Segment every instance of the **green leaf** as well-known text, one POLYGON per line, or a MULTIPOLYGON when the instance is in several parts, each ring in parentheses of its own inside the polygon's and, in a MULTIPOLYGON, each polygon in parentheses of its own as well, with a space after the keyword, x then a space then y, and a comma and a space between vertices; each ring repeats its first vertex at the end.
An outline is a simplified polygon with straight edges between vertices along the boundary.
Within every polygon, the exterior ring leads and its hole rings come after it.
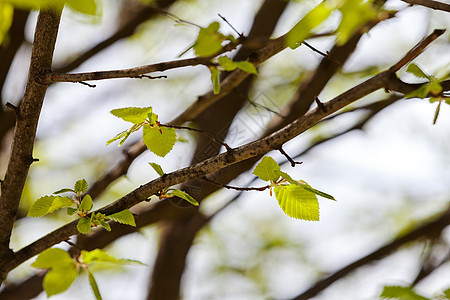
POLYGON ((220 92, 220 73, 218 69, 214 67, 209 67, 209 69, 211 73, 211 79, 213 86, 213 90, 214 94, 219 94, 220 92))
POLYGON ((440 100, 436 109, 433 121, 433 125, 435 125, 437 121, 438 116, 439 116, 441 104, 441 102, 440 100))
POLYGON ((71 199, 67 197, 53 196, 44 196, 35 201, 26 216, 33 217, 40 217, 53 212, 58 209, 71 206, 75 203, 71 199))
POLYGON ((77 209, 75 208, 69 208, 71 207, 67 208, 67 213, 68 215, 72 215, 76 213, 77 209))
POLYGON ((307 191, 301 187, 297 185, 281 185, 274 188, 276 198, 280 206, 285 213, 289 216, 298 219, 306 220, 311 221, 319 221, 319 206, 318 201, 314 193, 307 191))
POLYGON ((170 194, 178 197, 183 199, 196 206, 199 206, 199 203, 191 196, 187 193, 183 191, 176 189, 174 189, 170 194))
POLYGON ((83 234, 87 234, 90 230, 91 228, 91 222, 89 218, 83 217, 81 217, 77 225, 77 228, 79 232, 83 234))
POLYGON ((219 64, 227 71, 232 71, 238 68, 248 73, 257 74, 257 71, 255 67, 252 63, 247 61, 243 61, 235 62, 226 56, 223 56, 218 58, 219 64))
POLYGON ((339 26, 337 30, 338 34, 337 39, 337 45, 343 45, 359 28, 370 20, 375 18, 377 15, 377 10, 373 7, 372 1, 360 0, 346 0, 343 5, 339 9, 342 15, 341 21, 339 26))
POLYGON ((274 182, 278 180, 280 176, 276 171, 280 171, 280 168, 276 161, 272 158, 268 156, 264 156, 260 162, 255 168, 253 172, 254 175, 258 176, 261 180, 266 181, 270 181, 274 182))
POLYGON ((143 128, 143 138, 144 142, 149 149, 151 151, 158 156, 163 157, 171 151, 176 141, 176 134, 175 129, 165 127, 151 126, 147 124, 143 128))
POLYGON ((78 275, 75 265, 72 266, 58 267, 53 268, 49 271, 48 271, 43 280, 43 287, 46 292, 47 297, 63 292, 69 288, 78 275))
POLYGON ((83 262, 87 264, 95 262, 107 262, 125 264, 135 264, 135 263, 139 264, 144 265, 143 263, 136 260, 124 259, 118 259, 113 257, 108 254, 103 250, 99 249, 95 249, 91 251, 87 251, 83 250, 81 252, 81 257, 83 262))
POLYGON ((11 4, 7 3, 0 3, 0 45, 1 47, 3 43, 5 40, 5 45, 8 41, 8 32, 12 23, 14 12, 14 8, 11 4))
POLYGON ((106 253, 104 250, 99 249, 95 249, 91 251, 87 251, 83 250, 81 251, 82 261, 87 264, 94 262, 121 262, 121 260, 115 258, 106 253))
POLYGON ((78 12, 89 15, 96 15, 98 11, 97 4, 95 0, 66 0, 67 5, 72 9, 78 12))
POLYGON ((450 299, 450 288, 448 288, 442 292, 444 296, 448 299, 450 299))
POLYGON ((92 290, 95 296, 96 300, 102 300, 102 298, 101 294, 99 290, 99 288, 93 275, 89 270, 87 270, 88 274, 89 282, 92 290))
POLYGON ((158 175, 163 176, 165 174, 160 165, 156 163, 151 163, 150 161, 149 165, 151 165, 153 169, 157 172, 158 175))
POLYGON ((61 189, 53 193, 54 194, 59 194, 69 192, 74 192, 74 193, 76 192, 72 189, 68 188, 64 188, 62 189, 61 189))
POLYGON ((406 72, 410 73, 419 78, 422 78, 430 80, 430 76, 425 73, 418 65, 414 63, 410 63, 407 68, 406 71, 406 72))
POLYGON ((111 227, 110 227, 109 223, 106 222, 102 220, 99 220, 100 225, 106 230, 109 231, 111 231, 111 227))
POLYGON ((404 97, 408 99, 411 98, 425 98, 429 95, 431 88, 430 84, 429 83, 425 83, 417 89, 409 93, 404 97))
POLYGON ((65 250, 57 248, 51 248, 45 250, 39 254, 35 261, 31 265, 32 267, 44 269, 50 269, 56 267, 63 267, 68 265, 72 265, 75 263, 70 256, 65 250))
POLYGON ((286 39, 286 45, 293 49, 297 48, 301 43, 311 35, 311 30, 312 30, 319 25, 328 18, 332 10, 327 5, 324 1, 315 7, 302 18, 287 34, 286 39))
POLYGON ((108 216, 106 217, 109 218, 109 219, 119 223, 128 225, 132 226, 136 226, 134 217, 132 213, 127 209, 126 209, 108 216))
POLYGON ((420 295, 413 291, 413 289, 409 287, 397 286, 385 286, 380 296, 380 297, 390 299, 411 300, 429 300, 429 298, 424 297, 420 295))
POLYGON ((275 173, 279 175, 288 182, 299 186, 306 190, 311 192, 322 197, 332 200, 336 201, 334 197, 330 195, 319 190, 313 188, 309 185, 306 183, 302 181, 297 181, 293 179, 292 178, 291 176, 284 172, 280 171, 276 171, 275 173))
POLYGON ((221 43, 225 40, 225 36, 218 31, 220 28, 220 24, 217 22, 213 22, 206 28, 201 28, 198 36, 193 46, 196 55, 202 57, 206 57, 211 56, 220 51, 222 47, 221 43))
POLYGON ((132 127, 126 130, 119 133, 111 139, 106 142, 106 144, 107 146, 115 141, 120 139, 120 141, 118 145, 119 146, 123 145, 124 143, 131 134, 140 128, 141 124, 134 124, 132 127))
POLYGON ((86 195, 81 202, 80 207, 79 205, 79 210, 86 212, 90 211, 92 209, 93 205, 93 201, 90 195, 86 195))
POLYGON ((111 110, 110 113, 117 117, 121 118, 125 121, 130 122, 135 124, 139 124, 143 123, 147 120, 148 116, 148 114, 152 114, 152 107, 142 107, 144 108, 136 107, 128 107, 126 108, 122 108, 111 110))
POLYGON ((80 194, 86 192, 88 187, 88 184, 86 180, 84 179, 80 179, 75 183, 74 188, 75 192, 80 194))

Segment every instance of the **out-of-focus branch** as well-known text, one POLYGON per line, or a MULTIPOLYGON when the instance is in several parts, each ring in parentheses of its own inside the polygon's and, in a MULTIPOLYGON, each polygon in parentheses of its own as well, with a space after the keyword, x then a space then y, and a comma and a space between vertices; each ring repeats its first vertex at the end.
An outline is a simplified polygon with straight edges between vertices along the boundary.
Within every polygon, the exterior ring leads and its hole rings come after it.
POLYGON ((442 215, 435 219, 419 226, 415 229, 391 242, 386 244, 373 252, 342 268, 330 275, 318 281, 305 291, 292 299, 295 300, 303 300, 312 298, 338 280, 344 277, 358 268, 367 265, 372 262, 380 259, 390 254, 402 246, 410 242, 419 240, 421 238, 432 239, 440 235, 441 231, 450 224, 450 207, 442 215))
POLYGON ((402 1, 410 4, 411 5, 419 5, 434 9, 435 10, 440 10, 448 12, 450 12, 450 4, 448 4, 436 1, 430 0, 402 0, 402 1))

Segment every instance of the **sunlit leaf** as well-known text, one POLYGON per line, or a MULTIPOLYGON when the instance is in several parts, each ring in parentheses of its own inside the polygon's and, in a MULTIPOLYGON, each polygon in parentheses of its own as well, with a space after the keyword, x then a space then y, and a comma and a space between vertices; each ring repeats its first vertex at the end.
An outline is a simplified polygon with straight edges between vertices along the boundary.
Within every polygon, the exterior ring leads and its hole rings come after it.
POLYGON ((62 189, 61 189, 53 193, 53 194, 57 194, 69 192, 74 192, 74 193, 76 192, 72 189, 68 188, 64 188, 62 189))
POLYGON ((330 14, 332 10, 324 1, 315 7, 302 18, 287 34, 286 39, 286 45, 293 49, 297 48, 301 43, 311 35, 311 31, 327 19, 330 14))
POLYGON ((2 46, 3 42, 8 40, 7 38, 8 32, 12 23, 14 11, 14 9, 12 5, 8 3, 1 3, 0 1, 0 46, 2 46))
POLYGON ((128 107, 126 108, 122 108, 111 110, 110 113, 117 117, 121 118, 125 121, 130 122, 135 124, 139 124, 144 122, 148 119, 148 114, 152 113, 152 107, 128 107))
POLYGON ((345 2, 339 9, 342 15, 341 21, 339 26, 337 30, 338 34, 337 39, 337 45, 343 45, 359 28, 370 20, 375 18, 377 15, 377 9, 372 5, 372 1, 362 0, 346 0, 345 2))
POLYGON ((118 259, 111 256, 101 249, 95 249, 91 251, 87 251, 83 250, 81 252, 82 261, 85 263, 88 264, 95 262, 107 262, 125 264, 139 264, 144 265, 143 263, 136 260, 124 259, 118 259))
POLYGON ((211 79, 213 86, 213 90, 214 94, 219 94, 220 92, 220 72, 217 68, 213 67, 210 67, 209 69, 211 73, 211 79))
POLYGON ((255 168, 253 172, 254 175, 258 176, 261 180, 266 181, 270 181, 274 182, 277 181, 280 176, 276 171, 280 171, 280 168, 276 161, 272 158, 268 156, 264 156, 262 159, 255 168))
POLYGON ((35 261, 31 265, 32 267, 44 269, 49 269, 55 267, 62 267, 67 265, 71 265, 74 263, 68 252, 62 249, 56 248, 51 248, 45 250, 39 254, 35 261))
POLYGON ((191 196, 187 193, 183 191, 176 189, 175 189, 169 194, 171 194, 178 197, 183 199, 196 206, 199 206, 199 203, 191 196))
POLYGON ((285 213, 289 216, 298 219, 306 220, 311 221, 319 221, 319 206, 318 201, 314 193, 308 191, 297 185, 292 184, 290 185, 281 185, 274 188, 276 198, 280 206, 285 213))
POLYGON ((164 172, 162 168, 159 164, 155 163, 151 163, 150 161, 149 165, 156 171, 158 175, 163 176, 164 174, 164 172))
POLYGON ((409 287, 397 286, 385 286, 380 296, 381 297, 386 299, 390 299, 411 300, 429 300, 429 298, 424 297, 420 295, 413 291, 413 289, 409 287))
POLYGON ((430 79, 430 76, 425 73, 418 65, 414 63, 410 63, 407 68, 406 71, 406 72, 410 73, 419 78, 430 79))
POLYGON ((144 125, 143 130, 143 138, 144 142, 150 151, 159 156, 163 157, 171 151, 176 141, 176 134, 175 129, 171 128, 154 126, 144 125))
POLYGON ((83 193, 87 191, 88 185, 87 181, 85 179, 81 179, 77 181, 74 186, 74 189, 76 193, 83 193))
POLYGON ((89 15, 96 15, 98 10, 96 0, 66 0, 67 5, 72 9, 81 13, 89 15))
POLYGON ((88 270, 87 269, 88 274, 89 282, 92 290, 96 298, 96 300, 102 300, 102 297, 99 288, 95 279, 92 273, 88 270))
POLYGON ((90 195, 86 195, 81 202, 80 206, 79 207, 80 210, 87 212, 91 210, 93 206, 93 201, 90 195))
POLYGON ((43 196, 34 202, 27 215, 27 216, 32 217, 40 217, 53 212, 58 209, 72 206, 75 203, 71 199, 67 197, 55 196, 43 196))
POLYGON ((79 232, 83 234, 87 234, 90 230, 91 228, 91 222, 89 218, 83 217, 81 217, 77 225, 77 228, 79 232))
POLYGON ((43 280, 43 287, 48 297, 57 294, 61 293, 67 290, 71 285, 78 275, 78 273, 75 266, 66 266, 64 267, 55 267, 48 271, 43 280))
POLYGON ((257 74, 257 72, 256 68, 251 62, 247 61, 240 61, 236 62, 232 60, 226 56, 223 56, 218 58, 219 64, 227 71, 232 71, 238 68, 248 73, 257 74))
POLYGON ((225 40, 225 36, 218 31, 220 28, 220 24, 217 22, 213 22, 206 28, 201 28, 198 36, 196 41, 193 46, 196 55, 201 57, 205 57, 213 55, 219 51, 222 47, 221 43, 225 40))
POLYGON ((108 216, 106 217, 110 219, 110 220, 123 224, 132 226, 136 226, 134 217, 132 213, 127 209, 126 209, 108 216))

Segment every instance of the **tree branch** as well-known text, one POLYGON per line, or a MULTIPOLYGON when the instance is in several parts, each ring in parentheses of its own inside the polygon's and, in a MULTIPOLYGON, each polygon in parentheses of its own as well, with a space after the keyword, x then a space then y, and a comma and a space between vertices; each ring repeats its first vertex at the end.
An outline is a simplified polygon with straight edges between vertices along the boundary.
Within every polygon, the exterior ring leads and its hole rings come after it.
POLYGON ((48 86, 41 83, 41 77, 50 72, 55 44, 60 20, 60 12, 48 11, 41 11, 38 17, 27 84, 23 101, 18 109, 16 119, 16 124, 10 158, 6 174, 4 181, 1 185, 0 206, 0 238, 0 282, 10 269, 4 267, 12 256, 11 250, 9 248, 10 237, 21 195, 30 166, 33 161, 33 149, 38 120, 45 95, 48 86))
POLYGON ((410 4, 411 5, 419 5, 434 9, 435 10, 440 10, 448 12, 450 12, 450 4, 448 4, 436 1, 430 0, 402 0, 402 1, 410 4))
MULTIPOLYGON (((293 122, 273 134, 258 140, 236 148, 230 153, 223 153, 189 167, 184 168, 165 175, 141 186, 113 203, 96 211, 108 215, 117 212, 135 205, 163 189, 195 178, 199 178, 233 164, 268 152, 275 149, 310 128, 322 119, 361 98, 383 87, 392 75, 391 69, 378 74, 329 101, 324 103, 324 109, 313 109, 293 122)), ((7 269, 10 270, 35 255, 57 243, 67 239, 72 235, 77 233, 76 220, 59 228, 20 250, 14 254, 14 258, 6 262, 7 269)), ((425 47, 440 35, 443 31, 433 33, 422 41, 415 47, 413 52, 408 53, 409 57, 415 57, 424 51, 425 47)), ((404 58, 404 64, 409 63, 404 58)), ((395 64, 401 67, 399 63, 395 64)))

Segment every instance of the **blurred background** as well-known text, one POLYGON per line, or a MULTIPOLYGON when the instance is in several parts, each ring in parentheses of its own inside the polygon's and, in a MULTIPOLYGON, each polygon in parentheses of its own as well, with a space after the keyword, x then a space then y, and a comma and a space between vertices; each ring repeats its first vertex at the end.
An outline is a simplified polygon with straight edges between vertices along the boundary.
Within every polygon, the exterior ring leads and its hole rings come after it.
MULTIPOLYGON (((268 153, 292 176, 334 196, 338 202, 320 199, 320 222, 310 222, 288 218, 268 192, 243 192, 218 190, 202 202, 200 211, 211 214, 233 198, 233 202, 221 211, 198 233, 188 254, 181 289, 182 299, 285 299, 295 297, 322 277, 350 264, 447 209, 450 197, 450 107, 443 102, 436 125, 432 124, 437 103, 431 103, 426 99, 404 99, 393 103, 365 122, 363 127, 332 138, 349 129, 365 117, 364 111, 356 110, 321 123, 283 146, 285 151, 303 163, 293 168, 279 152, 268 153)), ((106 146, 106 141, 127 128, 127 124, 109 113, 112 109, 133 106, 151 106, 162 122, 169 122, 201 95, 212 89, 209 70, 204 65, 166 71, 167 79, 117 79, 94 82, 95 88, 73 83, 54 83, 48 90, 39 125, 35 153, 40 162, 32 165, 21 204, 24 215, 35 199, 64 187, 71 187, 77 179, 84 178, 91 184, 124 158, 121 150, 141 138, 137 132, 119 149, 116 143, 106 146)), ((329 100, 394 63, 419 41, 436 28, 450 28, 449 13, 389 0, 384 8, 399 11, 396 16, 375 26, 359 40, 355 51, 319 94, 321 101, 329 100)), ((441 266, 417 284, 416 290, 427 297, 450 286, 450 265, 448 261, 450 230, 446 227, 436 242, 410 242, 384 259, 371 262, 328 287, 313 299, 378 299, 384 285, 409 285, 416 277, 428 252, 438 259, 447 256, 441 266)), ((249 101, 243 105, 231 124, 225 141, 233 148, 258 138, 272 118, 282 111, 294 95, 299 84, 311 75, 323 58, 304 45, 295 50, 287 49, 262 64, 248 95, 249 101)), ((196 40, 198 28, 160 13, 140 24, 132 35, 118 41, 70 71, 81 72, 126 68, 177 59, 196 40)), ((148 265, 122 267, 103 265, 93 270, 104 299, 144 299, 164 224, 146 226, 111 243, 106 249, 112 256, 139 260, 148 265)), ((101 17, 84 16, 66 9, 63 13, 54 59, 55 68, 61 67, 115 33, 141 5, 132 0, 102 2, 101 17)), ((147 151, 133 161, 126 175, 114 181, 96 201, 94 208, 102 207, 158 176, 147 162, 157 162, 167 173, 189 165, 195 150, 196 135, 180 130, 177 135, 182 139, 164 159, 147 151)), ((223 15, 240 33, 249 34, 254 18, 264 1, 177 0, 163 9, 182 19, 205 27, 213 21, 220 22, 223 34, 236 34, 217 14, 223 15)), ((23 94, 37 13, 31 12, 26 22, 25 41, 17 52, 2 91, 2 106, 7 102, 18 104, 23 94)), ((13 231, 13 249, 17 250, 72 219, 67 215, 57 213, 45 218, 21 218, 13 231)), ((437 77, 448 75, 450 63, 450 35, 448 31, 414 61, 425 71, 437 77)), ((319 1, 289 1, 270 36, 277 37, 286 32, 319 1)), ((86 276, 80 276, 68 291, 51 299, 94 299, 86 276)), ((8 275, 8 282, 20 281, 34 273, 30 260, 8 275)), ((310 39, 311 45, 325 52, 333 47, 335 36, 310 39)), ((3 139, 0 163, 0 173, 5 173, 12 131, 3 139)), ((380 90, 356 102, 349 110, 386 98, 387 94, 380 90)), ((325 32, 336 28, 339 16, 334 14, 316 31, 325 32)), ((254 178, 251 172, 245 172, 231 183, 236 186, 244 186, 254 178)), ((399 75, 405 82, 421 82, 402 70, 399 75)), ((264 182, 256 180, 250 186, 263 186, 264 182)), ((195 56, 190 49, 181 58, 195 56)), ((42 292, 36 299, 46 299, 42 292)))

